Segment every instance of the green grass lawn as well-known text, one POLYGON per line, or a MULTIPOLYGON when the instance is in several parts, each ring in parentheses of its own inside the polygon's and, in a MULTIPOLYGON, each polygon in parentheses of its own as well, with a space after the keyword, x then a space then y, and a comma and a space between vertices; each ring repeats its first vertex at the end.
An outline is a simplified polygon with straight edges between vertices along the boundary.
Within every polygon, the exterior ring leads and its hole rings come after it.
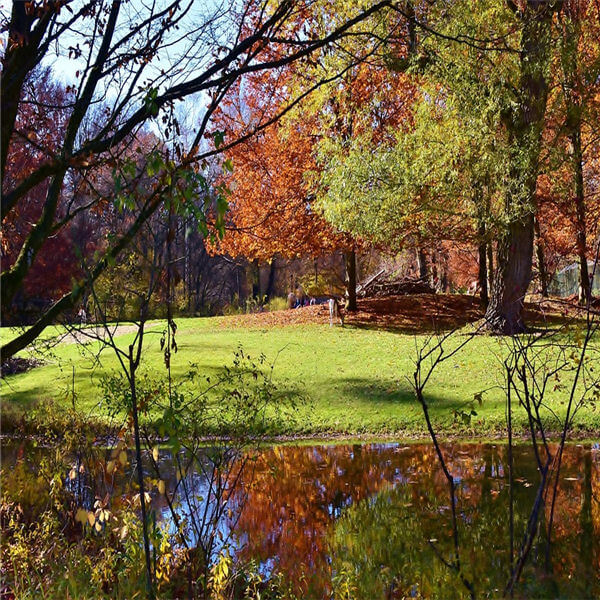
MULTIPOLYGON (((412 376, 416 346, 423 344, 426 338, 383 330, 313 324, 273 327, 267 329, 232 327, 225 318, 182 318, 177 320, 179 349, 172 362, 174 377, 181 378, 189 369, 190 363, 197 364, 200 373, 213 377, 230 364, 238 347, 255 358, 263 352, 269 362, 275 361, 274 381, 298 392, 304 399, 299 406, 296 419, 279 432, 283 434, 395 434, 416 435, 425 433, 422 411, 413 396, 408 378, 412 376)), ((486 436, 504 429, 505 417, 500 357, 506 352, 506 342, 498 338, 480 336, 436 371, 426 390, 433 419, 439 428, 462 435, 486 436), (465 407, 479 391, 484 391, 482 406, 476 405, 477 414, 469 426, 456 422, 452 411, 465 407)), ((106 418, 98 383, 103 374, 117 369, 117 361, 109 348, 104 351, 97 363, 93 358, 97 343, 84 348, 74 344, 61 343, 55 346, 45 365, 24 373, 8 377, 2 381, 2 407, 5 426, 39 403, 52 399, 66 406, 71 406, 71 383, 75 366, 76 409, 99 419, 106 418)), ((162 324, 152 324, 146 337, 144 369, 155 376, 166 373, 159 343, 162 324)), ((579 413, 577 427, 592 437, 600 430, 600 413, 586 408, 579 413)), ((552 408, 559 414, 564 414, 566 395, 565 390, 555 390, 551 397, 552 408)), ((123 349, 130 343, 133 333, 118 337, 123 349)), ((520 410, 515 417, 517 426, 525 426, 525 414, 520 410)), ((12 334, 4 328, 1 335, 5 340, 12 334)), ((46 333, 57 334, 59 328, 46 333)))

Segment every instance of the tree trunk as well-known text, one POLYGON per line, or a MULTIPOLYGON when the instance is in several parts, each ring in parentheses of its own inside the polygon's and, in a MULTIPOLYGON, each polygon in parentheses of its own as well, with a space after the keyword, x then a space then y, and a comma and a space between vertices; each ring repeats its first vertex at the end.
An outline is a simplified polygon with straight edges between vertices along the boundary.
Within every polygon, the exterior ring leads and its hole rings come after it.
POLYGON ((419 278, 426 280, 427 278, 427 263, 425 251, 420 246, 415 249, 419 278))
POLYGON ((438 291, 439 283, 438 269, 437 258, 437 251, 433 250, 431 253, 431 260, 430 279, 430 283, 432 288, 436 291, 438 291))
POLYGON ((252 292, 252 298, 260 298, 261 294, 260 269, 258 259, 254 259, 251 263, 252 292))
POLYGON ((575 194, 576 232, 576 243, 579 266, 579 303, 585 306, 591 299, 591 288, 587 262, 586 217, 583 172, 583 156, 581 130, 582 120, 581 90, 582 84, 579 73, 579 50, 578 46, 581 36, 580 17, 576 14, 567 14, 562 22, 563 26, 560 39, 561 59, 563 74, 562 88, 566 105, 566 129, 571 144, 572 160, 575 194))
POLYGON ((268 279, 266 293, 267 300, 271 299, 274 293, 274 289, 276 269, 276 259, 277 258, 273 257, 270 264, 268 279))
POLYGON ((346 277, 345 276, 346 292, 346 297, 347 301, 346 306, 347 310, 352 311, 357 311, 356 286, 356 253, 354 249, 344 253, 346 277))
POLYGON ((486 245, 487 259, 487 281, 488 297, 492 288, 494 275, 494 252, 493 243, 489 240, 486 245))
POLYGON ((584 191, 583 168, 583 159, 581 139, 581 122, 578 118, 577 129, 571 134, 571 142, 574 148, 573 165, 575 173, 575 193, 576 215, 577 239, 577 249, 579 264, 579 304, 586 305, 591 299, 591 286, 588 268, 587 259, 586 220, 586 215, 584 191))
POLYGON ((545 260, 544 251, 542 243, 539 222, 539 221, 536 215, 534 222, 534 228, 536 248, 536 253, 541 292, 542 297, 547 298, 548 294, 547 284, 548 282, 547 272, 545 266, 545 260))
POLYGON ((442 293, 446 293, 448 289, 448 254, 446 249, 442 248, 439 255, 439 276, 440 280, 439 285, 439 289, 442 293))
POLYGON ((498 241, 497 263, 490 300, 485 317, 487 326, 493 333, 510 335, 525 331, 522 314, 525 295, 531 280, 534 236, 535 192, 538 173, 538 165, 548 92, 548 86, 545 77, 550 58, 551 28, 553 9, 549 3, 528 0, 520 14, 521 24, 520 80, 517 102, 502 116, 510 138, 509 163, 509 185, 505 193, 505 208, 508 222, 498 241))
POLYGON ((525 327, 522 317, 522 312, 525 294, 531 279, 533 244, 533 215, 527 215, 523 220, 511 223, 508 232, 498 241, 497 264, 491 296, 485 317, 489 329, 496 334, 510 335, 525 331, 525 327))

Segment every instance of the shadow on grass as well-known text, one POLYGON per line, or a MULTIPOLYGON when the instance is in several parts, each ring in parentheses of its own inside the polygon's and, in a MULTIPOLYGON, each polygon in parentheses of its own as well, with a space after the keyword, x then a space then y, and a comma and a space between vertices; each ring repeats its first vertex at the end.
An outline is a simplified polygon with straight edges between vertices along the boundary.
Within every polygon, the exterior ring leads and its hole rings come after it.
MULTIPOLYGON (((370 378, 350 377, 340 380, 341 395, 345 399, 351 399, 356 401, 369 402, 401 406, 414 408, 420 412, 421 408, 412 390, 408 387, 408 383, 404 383, 404 387, 389 381, 382 381, 370 378)), ((450 411, 460 409, 470 402, 471 398, 467 398, 463 401, 445 398, 438 395, 426 394, 426 401, 436 410, 446 410, 450 411)))
POLYGON ((38 387, 20 391, 11 390, 7 384, 3 383, 1 392, 2 394, 2 419, 1 428, 3 434, 9 434, 14 432, 20 428, 27 415, 31 413, 46 401, 43 396, 48 392, 42 388, 38 387))

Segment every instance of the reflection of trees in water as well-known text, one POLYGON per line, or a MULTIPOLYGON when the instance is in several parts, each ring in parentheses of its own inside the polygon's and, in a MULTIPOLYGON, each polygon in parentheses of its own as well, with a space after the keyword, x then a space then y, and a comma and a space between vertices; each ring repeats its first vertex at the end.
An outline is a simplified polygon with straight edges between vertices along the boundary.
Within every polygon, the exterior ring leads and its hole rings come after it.
MULTIPOLYGON (((447 483, 440 470, 432 446, 415 445, 403 448, 382 445, 360 446, 288 447, 271 449, 258 455, 253 482, 244 482, 249 496, 236 529, 245 546, 239 553, 244 558, 253 557, 265 562, 271 559, 293 581, 297 581, 317 598, 330 591, 332 578, 346 577, 356 587, 356 598, 400 597, 420 591, 423 595, 437 597, 439 586, 461 598, 465 593, 456 575, 439 561, 429 540, 433 540, 438 553, 452 553, 452 535, 447 483)), ((457 497, 464 571, 480 593, 502 594, 510 568, 508 506, 509 490, 505 479, 506 447, 486 444, 446 447, 448 466, 457 479, 457 497)), ((564 459, 563 481, 557 502, 554 532, 554 579, 539 577, 544 554, 544 539, 540 538, 532 550, 532 565, 526 569, 520 589, 525 594, 579 593, 583 597, 600 593, 596 575, 600 556, 598 545, 600 480, 598 456, 581 447, 569 447, 564 459)), ((515 459, 515 534, 520 535, 525 528, 536 491, 538 474, 529 449, 517 447, 515 459)))
MULTIPOLYGON (((419 593, 426 597, 464 597, 466 593, 455 572, 443 565, 438 556, 452 556, 452 527, 447 483, 431 445, 372 445, 270 448, 256 453, 248 468, 242 472, 240 486, 223 486, 233 494, 227 506, 233 510, 227 524, 210 530, 227 538, 232 525, 243 547, 238 552, 240 559, 256 558, 270 568, 281 570, 290 581, 298 583, 307 598, 325 598, 342 579, 354 590, 353 599, 395 598, 419 593)), ((553 579, 543 573, 545 538, 540 536, 532 550, 531 561, 516 592, 525 597, 600 597, 600 451, 570 445, 564 453, 560 488, 556 503, 553 530, 553 579)), ((510 568, 506 445, 452 445, 444 448, 450 470, 456 477, 462 567, 479 596, 501 596, 510 568)), ((65 488, 72 492, 74 505, 91 508, 95 499, 110 494, 112 511, 131 497, 130 474, 108 475, 105 466, 109 450, 86 455, 72 455, 60 469, 65 474, 65 488)), ((525 529, 537 487, 538 473, 529 447, 517 446, 515 450, 515 537, 520 536, 525 529)), ((205 504, 184 503, 173 457, 166 452, 161 459, 161 474, 171 497, 174 492, 181 518, 202 514, 205 504)), ((22 466, 23 476, 34 475, 47 452, 3 446, 5 462, 22 466)), ((192 494, 208 498, 206 474, 196 465, 186 480, 192 494)), ((169 518, 164 496, 153 493, 153 509, 169 518)), ((540 531, 544 534, 550 511, 547 504, 541 516, 540 531)), ((188 540, 195 545, 200 538, 189 530, 188 540)), ((210 465, 209 455, 198 454, 204 465, 210 465)))

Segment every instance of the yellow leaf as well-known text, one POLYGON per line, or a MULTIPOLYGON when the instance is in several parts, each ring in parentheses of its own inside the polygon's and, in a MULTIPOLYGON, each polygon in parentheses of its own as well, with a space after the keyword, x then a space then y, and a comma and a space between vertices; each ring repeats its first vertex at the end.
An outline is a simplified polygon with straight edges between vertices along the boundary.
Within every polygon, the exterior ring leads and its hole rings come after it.
POLYGON ((100 532, 102 528, 102 527, 99 522, 96 522, 95 525, 95 530, 98 532, 100 532))
POLYGON ((119 452, 118 459, 121 464, 121 465, 125 466, 127 463, 127 453, 123 450, 119 452))
POLYGON ((162 480, 161 479, 158 483, 158 490, 159 494, 164 495, 165 493, 165 482, 162 480))
POLYGON ((152 451, 152 455, 155 462, 158 462, 159 456, 159 450, 158 446, 155 446, 152 451))
POLYGON ((75 518, 76 521, 81 523, 83 526, 87 521, 88 517, 88 513, 85 509, 81 508, 79 508, 76 513, 75 518))
POLYGON ((120 539, 123 540, 125 539, 128 533, 128 528, 127 526, 123 526, 120 531, 120 539))
POLYGON ((77 473, 75 469, 76 468, 72 468, 69 473, 69 478, 70 480, 74 480, 76 478, 77 474, 77 473))
POLYGON ((87 519, 90 526, 93 526, 95 522, 95 517, 93 513, 91 512, 89 512, 87 516, 87 519))
POLYGON ((115 470, 116 466, 116 464, 114 460, 109 460, 111 461, 108 461, 106 469, 108 474, 112 474, 115 470))

